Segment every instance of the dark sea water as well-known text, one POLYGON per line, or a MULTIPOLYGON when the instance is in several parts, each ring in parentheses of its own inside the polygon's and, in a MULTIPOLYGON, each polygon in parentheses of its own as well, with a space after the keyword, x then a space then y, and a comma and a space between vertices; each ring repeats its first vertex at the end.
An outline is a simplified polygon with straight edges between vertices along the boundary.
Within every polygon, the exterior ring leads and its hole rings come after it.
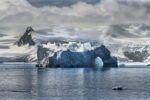
POLYGON ((39 69, 34 67, 34 65, 30 64, 1 64, 0 67, 0 100, 150 100, 150 68, 142 66, 138 67, 137 66, 131 67, 130 66, 123 68, 114 68, 102 70, 98 69, 90 69, 78 68, 72 69, 74 68, 54 69, 39 69), (123 86, 125 89, 122 91, 113 91, 111 88, 115 86, 123 86))

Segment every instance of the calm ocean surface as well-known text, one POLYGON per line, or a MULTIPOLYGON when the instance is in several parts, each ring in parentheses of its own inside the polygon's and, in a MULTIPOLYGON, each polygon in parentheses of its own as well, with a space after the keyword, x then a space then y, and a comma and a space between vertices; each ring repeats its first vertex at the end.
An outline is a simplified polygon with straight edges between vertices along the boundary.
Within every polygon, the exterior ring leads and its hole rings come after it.
POLYGON ((146 67, 142 66, 139 67, 135 66, 132 67, 130 66, 123 68, 112 68, 103 70, 97 69, 74 68, 54 69, 39 69, 35 67, 31 64, 1 64, 0 67, 0 100, 150 100, 150 67, 146 67), (113 91, 111 88, 115 86, 122 86, 126 89, 122 91, 113 91))

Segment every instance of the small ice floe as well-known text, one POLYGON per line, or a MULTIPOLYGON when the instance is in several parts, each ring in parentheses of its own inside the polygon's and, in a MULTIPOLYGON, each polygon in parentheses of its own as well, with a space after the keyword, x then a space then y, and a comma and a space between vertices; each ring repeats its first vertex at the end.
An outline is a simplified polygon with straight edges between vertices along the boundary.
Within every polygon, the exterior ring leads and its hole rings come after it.
POLYGON ((119 86, 115 86, 117 87, 113 87, 112 90, 120 91, 123 90, 123 87, 119 86))

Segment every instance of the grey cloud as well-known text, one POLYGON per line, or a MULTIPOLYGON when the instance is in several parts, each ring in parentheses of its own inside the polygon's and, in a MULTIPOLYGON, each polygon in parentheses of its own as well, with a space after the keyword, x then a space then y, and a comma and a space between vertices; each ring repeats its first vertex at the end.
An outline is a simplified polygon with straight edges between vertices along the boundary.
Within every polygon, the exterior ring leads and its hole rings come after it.
MULTIPOLYGON (((0 7, 0 16, 1 14, 0 18, 0 27, 5 27, 10 28, 11 32, 16 33, 21 32, 21 30, 28 26, 32 26, 36 28, 49 27, 50 27, 54 25, 63 26, 71 26, 85 28, 89 28, 91 29, 101 25, 106 25, 127 24, 135 24, 139 23, 140 24, 142 23, 150 25, 149 18, 150 20, 150 13, 148 13, 150 10, 150 6, 146 3, 150 1, 144 0, 132 0, 134 1, 125 0, 123 1, 127 3, 121 3, 116 0, 103 0, 100 2, 96 4, 88 4, 83 2, 79 2, 69 7, 62 7, 62 8, 51 6, 52 7, 47 7, 37 8, 30 5, 27 1, 23 0, 2 0, 0 3, 3 3, 3 7, 0 7), (5 3, 8 1, 10 3, 5 3), (11 29, 14 28, 14 32, 13 29, 11 29)), ((10 33, 9 29, 8 31, 7 29, 7 33, 10 33)))

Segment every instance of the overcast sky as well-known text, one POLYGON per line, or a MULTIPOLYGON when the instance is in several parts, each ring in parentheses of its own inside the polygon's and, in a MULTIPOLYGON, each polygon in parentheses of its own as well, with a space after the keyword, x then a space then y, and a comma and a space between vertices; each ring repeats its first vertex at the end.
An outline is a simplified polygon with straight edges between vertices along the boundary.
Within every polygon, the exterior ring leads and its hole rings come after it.
POLYGON ((14 34, 20 32, 28 26, 32 26, 35 28, 42 28, 56 26, 76 27, 85 28, 91 28, 91 29, 102 25, 106 25, 127 24, 150 24, 150 1, 148 0, 100 0, 102 1, 96 0, 27 0, 0 0, 0 33, 5 33, 14 34))

